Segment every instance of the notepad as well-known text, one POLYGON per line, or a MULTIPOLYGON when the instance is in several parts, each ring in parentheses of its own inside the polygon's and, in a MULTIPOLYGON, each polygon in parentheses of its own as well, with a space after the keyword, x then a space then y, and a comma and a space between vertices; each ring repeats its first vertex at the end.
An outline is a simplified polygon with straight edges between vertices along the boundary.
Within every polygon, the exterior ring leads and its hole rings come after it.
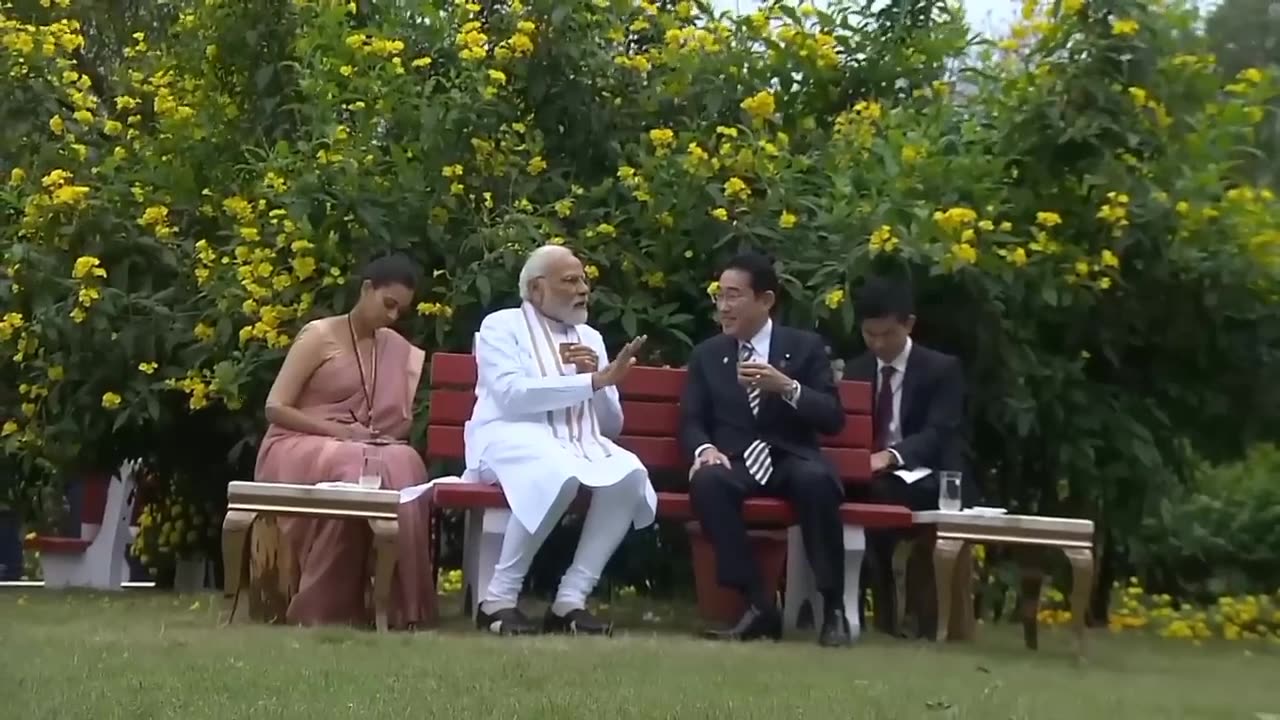
POLYGON ((903 469, 895 470, 894 474, 899 477, 907 484, 912 484, 934 472, 929 468, 917 468, 915 469, 903 469))

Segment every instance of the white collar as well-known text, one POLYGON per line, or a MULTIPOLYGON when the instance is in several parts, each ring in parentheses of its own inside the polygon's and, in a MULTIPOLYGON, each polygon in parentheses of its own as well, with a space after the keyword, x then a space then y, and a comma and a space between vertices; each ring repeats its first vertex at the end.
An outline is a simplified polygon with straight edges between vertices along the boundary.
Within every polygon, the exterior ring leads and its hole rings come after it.
MULTIPOLYGON (((895 359, 886 365, 893 367, 899 375, 905 374, 908 360, 913 347, 913 341, 909 335, 903 349, 895 359)), ((877 372, 882 371, 886 364, 877 357, 877 372)))
MULTIPOLYGON (((752 338, 749 343, 757 353, 763 353, 769 346, 771 342, 773 331, 772 318, 768 318, 765 323, 761 328, 752 338)), ((741 340, 738 345, 742 345, 741 340)))

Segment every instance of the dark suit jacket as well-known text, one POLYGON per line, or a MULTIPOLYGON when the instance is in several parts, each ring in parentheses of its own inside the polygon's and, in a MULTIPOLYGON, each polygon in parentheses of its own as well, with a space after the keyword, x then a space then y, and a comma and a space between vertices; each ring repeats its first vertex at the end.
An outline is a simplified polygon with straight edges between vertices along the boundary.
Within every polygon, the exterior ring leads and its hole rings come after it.
MULTIPOLYGON (((927 467, 937 470, 963 470, 963 448, 964 379, 961 366, 957 358, 914 343, 902 379, 900 405, 902 440, 891 447, 902 457, 905 468, 927 467)), ((846 365, 844 379, 871 383, 874 389, 878 373, 875 355, 868 352, 846 365)), ((873 404, 879 394, 873 390, 873 404)))
POLYGON ((842 430, 846 419, 834 381, 824 342, 814 333, 782 326, 774 322, 768 362, 802 386, 795 408, 776 394, 764 393, 757 417, 752 415, 745 390, 737 380, 738 340, 723 334, 704 341, 694 348, 688 364, 686 385, 681 402, 680 444, 690 459, 698 447, 709 443, 734 460, 739 459, 753 440, 760 438, 776 449, 804 458, 822 459, 818 434, 836 434, 842 430))

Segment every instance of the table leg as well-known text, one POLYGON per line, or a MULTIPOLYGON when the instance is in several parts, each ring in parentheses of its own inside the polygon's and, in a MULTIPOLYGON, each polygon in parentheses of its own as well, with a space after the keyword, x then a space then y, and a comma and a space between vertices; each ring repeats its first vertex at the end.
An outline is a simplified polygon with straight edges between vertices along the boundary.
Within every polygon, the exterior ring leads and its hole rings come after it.
POLYGON ((247 542, 250 529, 257 516, 257 511, 229 510, 225 516, 223 525, 222 538, 224 569, 224 601, 229 611, 225 621, 228 625, 233 622, 241 592, 246 589, 248 577, 247 542))
POLYGON ((966 542, 957 539, 937 538, 934 548, 934 563, 937 622, 935 640, 941 642, 947 638, 951 613, 953 582, 957 559, 966 542))
MULTIPOLYGON (((893 603, 892 630, 895 634, 901 632, 905 622, 906 600, 906 576, 908 563, 915 547, 915 540, 905 538, 898 541, 895 545, 892 560, 892 572, 894 584, 893 603)), ((891 608, 882 608, 876 607, 877 613, 888 612, 891 608)))
POLYGON ((1073 573, 1073 581, 1071 599, 1072 620, 1077 656, 1083 658, 1085 651, 1085 629, 1090 595, 1093 587, 1095 568, 1095 562, 1093 550, 1089 548, 1064 548, 1063 552, 1071 564, 1073 573))
POLYGON ((376 626, 378 631, 385 633, 388 629, 388 613, 394 569, 397 561, 398 521, 387 519, 369 520, 374 536, 375 566, 374 585, 374 603, 376 615, 376 626))
POLYGON ((965 543, 958 555, 952 577, 952 606, 950 624, 950 639, 956 641, 972 641, 976 633, 973 603, 973 564, 972 557, 973 545, 965 543))
POLYGON ((1027 648, 1034 650, 1038 648, 1038 617, 1039 603, 1043 578, 1043 570, 1038 561, 1024 559, 1020 564, 1021 579, 1020 588, 1020 613, 1022 617, 1024 633, 1024 641, 1027 648))

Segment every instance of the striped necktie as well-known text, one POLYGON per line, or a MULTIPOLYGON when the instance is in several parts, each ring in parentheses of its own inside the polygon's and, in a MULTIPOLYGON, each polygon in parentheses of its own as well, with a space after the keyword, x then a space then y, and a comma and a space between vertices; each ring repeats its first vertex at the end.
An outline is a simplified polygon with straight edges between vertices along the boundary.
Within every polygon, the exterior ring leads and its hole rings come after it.
MULTIPOLYGON (((748 446, 744 455, 744 461, 750 475, 762 485, 767 483, 773 470, 770 449, 767 443, 760 439, 756 439, 748 446)), ((757 417, 761 400, 761 392, 759 388, 750 385, 747 389, 747 396, 752 415, 757 417)), ((740 352, 741 362, 747 362, 751 361, 755 353, 753 346, 749 343, 743 343, 740 352)))

